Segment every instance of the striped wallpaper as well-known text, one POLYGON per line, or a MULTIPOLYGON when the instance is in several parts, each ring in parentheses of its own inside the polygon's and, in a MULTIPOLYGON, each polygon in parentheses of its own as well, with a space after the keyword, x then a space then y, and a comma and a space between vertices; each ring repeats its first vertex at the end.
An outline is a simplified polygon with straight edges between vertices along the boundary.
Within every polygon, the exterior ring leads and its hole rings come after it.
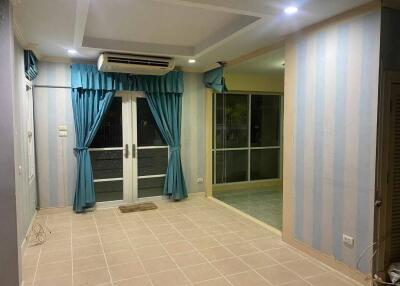
MULTIPOLYGON (((293 194, 293 229, 295 238, 330 255, 354 268, 360 255, 373 241, 375 166, 376 135, 379 59, 380 13, 375 11, 304 33, 287 42, 286 53, 294 54, 293 61, 286 59, 286 71, 294 75, 294 80, 286 83, 286 87, 292 86, 293 94, 285 94, 285 101, 293 100, 294 114, 287 116, 293 118, 293 147, 293 158, 284 158, 291 161, 292 170, 291 187, 293 194), (342 239, 343 233, 355 237, 355 245, 352 249, 343 245, 342 239)), ((369 250, 360 265, 360 270, 367 273, 370 269, 369 260, 371 253, 369 250)))
POLYGON ((37 168, 40 208, 66 206, 68 206, 72 204, 76 178, 76 160, 73 151, 75 143, 75 135, 72 106, 70 98, 71 90, 63 87, 70 87, 70 69, 68 64, 58 63, 51 63, 41 62, 39 67, 40 71, 35 84, 47 87, 36 87, 34 90, 34 110, 36 138, 37 168), (58 137, 58 125, 67 125, 68 137, 58 137))
MULTIPOLYGON (((70 98, 71 90, 62 87, 70 87, 70 64, 41 62, 39 75, 35 85, 47 87, 36 87, 34 91, 35 119, 38 182, 40 207, 45 208, 50 207, 71 206, 75 189, 76 173, 76 160, 73 151, 75 143, 75 135, 72 106, 70 98), (68 130, 68 137, 58 137, 58 125, 66 125, 68 130)), ((201 74, 191 73, 184 73, 185 91, 182 104, 182 161, 185 178, 189 192, 195 192, 204 191, 204 185, 197 183, 197 177, 203 177, 204 167, 204 95, 205 91, 201 74)))

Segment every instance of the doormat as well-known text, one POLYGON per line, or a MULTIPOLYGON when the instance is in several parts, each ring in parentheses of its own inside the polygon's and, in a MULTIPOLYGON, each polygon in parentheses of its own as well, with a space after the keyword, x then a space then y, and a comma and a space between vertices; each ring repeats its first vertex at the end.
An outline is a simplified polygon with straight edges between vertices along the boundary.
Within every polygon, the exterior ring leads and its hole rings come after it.
POLYGON ((151 202, 147 202, 145 203, 141 203, 129 205, 121 206, 119 206, 121 213, 126 213, 135 212, 152 210, 157 209, 157 205, 151 202))

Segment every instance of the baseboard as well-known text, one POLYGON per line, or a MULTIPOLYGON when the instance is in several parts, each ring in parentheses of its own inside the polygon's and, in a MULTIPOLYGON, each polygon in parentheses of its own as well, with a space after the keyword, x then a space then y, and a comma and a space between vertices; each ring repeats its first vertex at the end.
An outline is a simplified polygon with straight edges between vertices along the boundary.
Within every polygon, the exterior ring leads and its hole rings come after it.
POLYGON ((360 272, 341 262, 337 260, 332 256, 321 252, 321 251, 317 250, 302 242, 294 239, 289 239, 284 236, 283 240, 290 245, 298 250, 299 250, 314 258, 323 263, 345 277, 350 278, 356 281, 362 285, 369 286, 374 285, 370 275, 360 272))
POLYGON ((37 215, 37 211, 36 208, 32 217, 31 221, 24 238, 20 246, 20 251, 22 255, 25 251, 29 234, 30 234, 31 230, 37 215))
POLYGON ((282 186, 282 179, 272 179, 270 180, 262 180, 246 182, 229 183, 223 184, 217 184, 212 186, 212 190, 215 191, 226 191, 239 190, 243 190, 251 188, 259 188, 275 186, 282 186))

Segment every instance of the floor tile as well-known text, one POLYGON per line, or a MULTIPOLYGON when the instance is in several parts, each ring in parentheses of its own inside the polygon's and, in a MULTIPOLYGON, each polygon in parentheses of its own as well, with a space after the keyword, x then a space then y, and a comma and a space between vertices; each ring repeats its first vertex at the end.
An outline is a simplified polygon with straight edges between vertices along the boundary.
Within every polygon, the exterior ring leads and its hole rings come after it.
POLYGON ((315 264, 315 263, 310 262, 309 260, 303 259, 304 260, 299 260, 291 262, 285 263, 284 266, 288 268, 292 271, 294 272, 298 275, 303 278, 307 278, 307 277, 319 275, 324 273, 327 272, 327 269, 315 264))
POLYGON ((143 275, 145 274, 145 271, 142 266, 140 262, 132 262, 130 263, 112 266, 109 267, 110 273, 113 281, 117 281, 143 275))
POLYGON ((73 257, 74 259, 78 259, 87 257, 97 255, 103 254, 103 250, 100 244, 95 244, 97 245, 82 246, 84 247, 74 248, 73 251, 73 257))
POLYGON ((92 286, 101 285, 107 283, 111 281, 110 279, 109 272, 107 268, 103 268, 101 269, 91 270, 89 271, 81 272, 74 274, 73 279, 74 286, 85 286, 89 285, 92 286))
POLYGON ((147 260, 159 257, 166 256, 167 256, 167 253, 161 245, 153 245, 155 246, 151 246, 140 248, 139 248, 135 250, 137 254, 141 260, 147 260))
POLYGON ((182 271, 186 274, 190 281, 194 283, 197 282, 213 279, 221 276, 217 270, 210 264, 209 263, 205 263, 205 264, 196 265, 188 267, 182 268, 182 271))
POLYGON ((196 286, 232 286, 226 279, 221 277, 221 278, 214 279, 201 282, 195 283, 196 286))
POLYGON ((188 241, 176 241, 178 242, 167 243, 169 244, 164 244, 164 246, 167 251, 170 255, 179 254, 189 252, 196 250, 188 241))
POLYGON ((68 276, 64 276, 51 278, 39 280, 37 279, 34 284, 36 286, 56 286, 54 285, 61 286, 71 286, 72 284, 72 275, 66 275, 68 276))
POLYGON ((224 247, 222 246, 218 247, 217 247, 201 250, 200 249, 200 253, 204 255, 208 260, 213 261, 227 258, 233 256, 233 254, 224 247))
POLYGON ((229 276, 227 278, 231 283, 234 286, 270 286, 271 284, 266 281, 259 275, 253 271, 248 271, 246 272, 245 272, 229 276))
POLYGON ((63 262, 55 262, 55 263, 39 265, 37 269, 36 275, 36 279, 40 280, 50 278, 62 276, 67 275, 72 275, 72 262, 70 261, 67 261, 63 262))
POLYGON ((150 260, 146 260, 142 262, 145 269, 147 273, 155 273, 159 272, 173 269, 177 268, 177 266, 174 262, 169 256, 164 256, 166 257, 161 257, 152 259, 150 260))
POLYGON ((86 271, 100 268, 104 268, 107 267, 106 261, 104 256, 102 253, 101 255, 97 255, 79 259, 74 259, 73 262, 73 269, 74 273, 86 271))
POLYGON ((172 270, 171 270, 159 273, 151 274, 149 275, 152 282, 154 286, 179 286, 188 285, 189 283, 188 279, 186 277, 180 270, 176 269, 172 270))
POLYGON ((203 255, 202 256, 199 252, 195 251, 196 252, 189 252, 181 254, 176 255, 172 255, 172 257, 176 263, 179 267, 183 267, 201 264, 207 262, 203 255))
POLYGON ((230 275, 242 272, 249 270, 249 267, 237 257, 232 257, 234 258, 230 258, 213 262, 212 264, 224 275, 230 275))
POLYGON ((114 265, 130 263, 139 261, 139 258, 136 253, 132 250, 128 250, 126 251, 122 251, 106 253, 106 257, 107 263, 110 266, 114 266, 114 265))
POLYGON ((302 280, 297 275, 291 272, 287 269, 280 265, 275 265, 277 266, 273 266, 265 268, 257 269, 256 271, 269 282, 273 285, 278 285, 295 281, 302 280))
POLYGON ((244 255, 239 258, 243 261, 253 269, 265 267, 276 265, 278 262, 266 254, 262 252, 259 252, 250 254, 244 255))
POLYGON ((151 282, 148 276, 142 276, 140 277, 136 277, 125 280, 120 281, 118 282, 114 282, 114 286, 136 286, 134 285, 143 286, 152 286, 151 282))
POLYGON ((335 286, 339 285, 344 286, 355 286, 349 281, 345 281, 345 278, 340 277, 337 275, 330 273, 326 273, 324 274, 306 279, 311 285, 316 286, 335 286))

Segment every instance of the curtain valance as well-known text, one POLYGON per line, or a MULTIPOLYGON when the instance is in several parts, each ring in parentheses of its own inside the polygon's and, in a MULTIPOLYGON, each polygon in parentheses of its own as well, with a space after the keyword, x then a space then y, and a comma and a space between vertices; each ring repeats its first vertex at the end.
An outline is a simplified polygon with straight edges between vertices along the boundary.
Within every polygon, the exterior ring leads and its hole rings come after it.
POLYGON ((28 50, 24 50, 24 60, 25 76, 27 79, 31 81, 35 79, 38 74, 38 61, 36 57, 33 52, 34 51, 28 50))
POLYGON ((226 87, 223 75, 223 67, 219 67, 219 68, 214 69, 204 73, 203 80, 204 85, 209 88, 213 89, 216 92, 220 92, 227 91, 227 87, 226 87))
POLYGON ((96 65, 86 64, 71 64, 71 85, 74 90, 80 88, 89 90, 126 91, 139 91, 148 92, 171 93, 183 93, 184 89, 183 78, 183 72, 177 71, 172 71, 163 76, 141 75, 135 75, 120 73, 109 73, 98 71, 96 65))

